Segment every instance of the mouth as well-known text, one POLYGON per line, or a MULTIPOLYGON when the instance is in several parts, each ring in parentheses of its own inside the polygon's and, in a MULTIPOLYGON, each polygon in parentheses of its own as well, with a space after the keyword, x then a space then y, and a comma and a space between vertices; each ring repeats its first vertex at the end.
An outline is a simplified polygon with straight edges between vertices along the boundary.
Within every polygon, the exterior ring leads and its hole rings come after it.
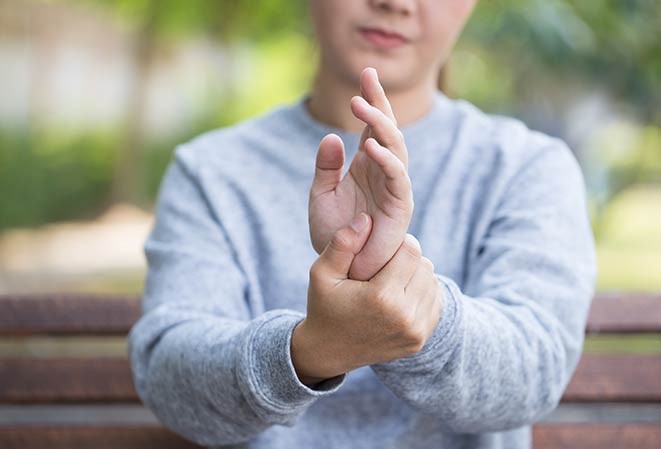
POLYGON ((400 47, 409 42, 409 40, 401 34, 379 28, 371 27, 359 27, 359 32, 364 39, 376 47, 383 49, 392 49, 400 47))

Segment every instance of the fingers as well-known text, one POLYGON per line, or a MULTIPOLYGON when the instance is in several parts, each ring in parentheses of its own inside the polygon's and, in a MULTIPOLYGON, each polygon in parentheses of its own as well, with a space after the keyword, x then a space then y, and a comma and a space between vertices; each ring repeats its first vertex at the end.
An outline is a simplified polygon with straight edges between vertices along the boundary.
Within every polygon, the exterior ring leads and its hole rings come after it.
POLYGON ((397 127, 397 121, 394 115, 392 108, 383 88, 378 79, 377 71, 369 66, 361 72, 360 85, 361 96, 354 96, 351 101, 351 107, 355 116, 366 123, 369 131, 366 137, 376 137, 380 144, 392 150, 403 163, 408 167, 408 154, 402 133, 397 127))
POLYGON ((351 109, 355 116, 366 123, 372 129, 372 137, 375 137, 381 145, 389 149, 407 166, 408 162, 408 155, 402 132, 396 126, 393 121, 386 116, 381 110, 371 105, 362 96, 354 96, 351 100, 351 109))
POLYGON ((316 271, 320 269, 327 275, 337 280, 349 279, 349 270, 355 255, 359 253, 369 236, 371 229, 371 217, 365 213, 361 213, 354 218, 350 224, 338 230, 333 236, 313 266, 312 270, 316 271))
POLYGON ((371 104, 383 112, 397 127, 397 122, 390 103, 382 86, 379 80, 377 70, 371 67, 368 67, 363 70, 360 77, 360 85, 361 95, 371 104))
POLYGON ((365 142, 365 150, 367 154, 382 170, 386 178, 385 186, 391 195, 401 201, 409 201, 412 195, 410 179, 405 166, 393 153, 386 148, 380 145, 375 139, 370 137, 365 142))
POLYGON ((417 269, 422 255, 421 247, 417 239, 412 234, 406 234, 404 240, 394 255, 386 265, 374 276, 370 282, 374 282, 382 285, 386 287, 390 286, 404 290, 405 286, 407 285, 417 269))
POLYGON ((341 180, 342 170, 345 160, 344 146, 340 137, 334 134, 327 134, 320 142, 316 158, 314 177, 311 188, 311 196, 315 197, 326 192, 334 190, 341 180))

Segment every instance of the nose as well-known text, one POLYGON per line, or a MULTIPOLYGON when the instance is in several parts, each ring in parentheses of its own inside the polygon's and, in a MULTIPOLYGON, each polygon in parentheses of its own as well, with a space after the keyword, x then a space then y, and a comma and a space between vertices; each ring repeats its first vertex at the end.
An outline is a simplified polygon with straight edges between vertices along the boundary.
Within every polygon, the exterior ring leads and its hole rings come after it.
POLYGON ((371 6, 381 11, 398 13, 404 15, 410 15, 414 12, 416 5, 416 0, 370 0, 371 6))

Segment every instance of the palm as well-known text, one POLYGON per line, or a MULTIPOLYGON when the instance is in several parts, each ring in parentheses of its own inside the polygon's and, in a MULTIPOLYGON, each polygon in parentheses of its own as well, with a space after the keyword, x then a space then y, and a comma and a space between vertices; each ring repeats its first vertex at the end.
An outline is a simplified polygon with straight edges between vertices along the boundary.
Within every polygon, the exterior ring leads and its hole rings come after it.
POLYGON ((310 233, 313 246, 318 253, 322 251, 336 231, 347 224, 362 211, 369 214, 373 221, 372 234, 352 265, 350 275, 353 279, 366 280, 371 278, 381 267, 385 265, 397 249, 408 227, 412 212, 412 200, 409 189, 401 189, 401 183, 397 184, 388 179, 383 170, 375 161, 370 158, 363 147, 369 131, 366 127, 356 153, 346 174, 335 188, 317 195, 311 194, 309 208, 310 233))

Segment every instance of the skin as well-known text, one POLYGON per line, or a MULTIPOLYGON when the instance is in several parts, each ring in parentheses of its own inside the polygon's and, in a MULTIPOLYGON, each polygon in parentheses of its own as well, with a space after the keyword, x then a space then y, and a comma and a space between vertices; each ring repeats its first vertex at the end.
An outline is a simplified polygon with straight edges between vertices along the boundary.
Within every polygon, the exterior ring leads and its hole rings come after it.
POLYGON ((316 119, 332 126, 362 133, 358 149, 345 176, 341 178, 344 162, 344 145, 337 135, 326 135, 319 144, 315 176, 310 192, 309 215, 310 234, 314 249, 321 254, 310 271, 307 317, 294 329, 291 348, 294 365, 301 381, 309 385, 362 366, 406 356, 418 351, 434 330, 442 311, 442 290, 429 260, 424 258, 418 242, 406 233, 414 208, 408 171, 408 148, 398 128, 414 122, 430 111, 436 90, 437 74, 474 7, 476 0, 310 0, 310 13, 320 51, 320 61, 307 108, 316 119), (379 27, 398 32, 409 39, 403 47, 386 50, 373 46, 358 33, 358 26, 379 27), (358 232, 349 226, 351 219, 368 220, 358 232))

